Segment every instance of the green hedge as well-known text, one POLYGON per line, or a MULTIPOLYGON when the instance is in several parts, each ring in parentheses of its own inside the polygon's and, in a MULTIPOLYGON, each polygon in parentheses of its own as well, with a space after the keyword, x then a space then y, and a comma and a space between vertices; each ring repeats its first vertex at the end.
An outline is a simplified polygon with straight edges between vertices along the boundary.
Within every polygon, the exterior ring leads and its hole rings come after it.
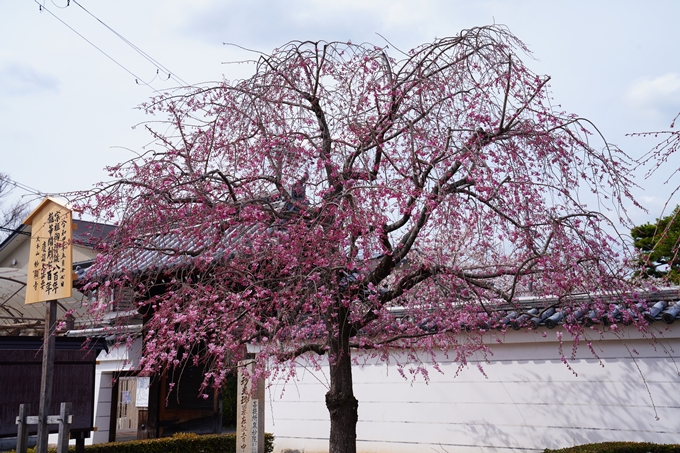
POLYGON ((680 445, 674 444, 658 444, 630 442, 607 442, 603 443, 590 444, 555 450, 545 449, 543 453, 680 453, 680 445))
MULTIPOLYGON (((85 449, 87 453, 185 453, 189 452, 204 453, 236 453, 236 434, 199 435, 191 433, 178 433, 172 437, 147 440, 87 445, 85 449)), ((265 433, 265 453, 273 453, 274 443, 274 438, 273 434, 265 433)), ((69 453, 75 453, 75 446, 70 446, 69 453)), ((57 449, 49 449, 50 453, 54 453, 57 449)), ((36 449, 29 449, 33 453, 36 449)))

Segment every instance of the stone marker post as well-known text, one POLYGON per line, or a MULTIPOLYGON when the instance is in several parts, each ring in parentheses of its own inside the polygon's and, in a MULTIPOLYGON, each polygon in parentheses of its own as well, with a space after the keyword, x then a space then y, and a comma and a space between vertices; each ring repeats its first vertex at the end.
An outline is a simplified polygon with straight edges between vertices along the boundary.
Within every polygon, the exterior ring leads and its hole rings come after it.
POLYGON ((237 431, 236 448, 237 453, 264 453, 264 379, 260 379, 255 383, 256 387, 253 392, 253 384, 247 374, 252 374, 254 366, 254 361, 251 360, 239 362, 238 373, 238 381, 237 426, 237 431))

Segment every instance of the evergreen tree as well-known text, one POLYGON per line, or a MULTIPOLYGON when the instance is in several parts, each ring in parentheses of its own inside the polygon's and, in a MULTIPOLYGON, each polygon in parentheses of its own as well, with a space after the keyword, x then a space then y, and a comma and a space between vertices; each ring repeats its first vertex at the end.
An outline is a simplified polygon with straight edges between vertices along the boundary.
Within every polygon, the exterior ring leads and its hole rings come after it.
POLYGON ((680 234, 680 219, 678 215, 680 211, 680 206, 676 206, 671 214, 656 221, 655 223, 648 223, 632 228, 631 233, 634 240, 634 244, 640 255, 639 264, 641 269, 635 274, 645 277, 665 278, 676 284, 680 284, 680 258, 678 254, 679 246, 678 241, 680 234))

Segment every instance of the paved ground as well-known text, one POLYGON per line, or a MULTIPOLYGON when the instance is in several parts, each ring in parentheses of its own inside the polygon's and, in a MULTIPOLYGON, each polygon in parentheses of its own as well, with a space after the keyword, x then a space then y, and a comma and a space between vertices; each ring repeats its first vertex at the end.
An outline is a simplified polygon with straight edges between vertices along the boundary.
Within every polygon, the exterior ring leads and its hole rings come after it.
POLYGON ((124 431, 120 430, 116 432, 116 442, 123 442, 128 441, 137 440, 137 432, 136 430, 130 431, 124 431))

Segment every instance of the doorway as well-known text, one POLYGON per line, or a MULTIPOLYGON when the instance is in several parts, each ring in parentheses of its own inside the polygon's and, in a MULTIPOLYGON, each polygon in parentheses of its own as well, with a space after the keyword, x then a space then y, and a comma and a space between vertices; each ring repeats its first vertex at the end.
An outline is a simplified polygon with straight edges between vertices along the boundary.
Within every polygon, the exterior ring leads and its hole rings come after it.
POLYGON ((138 423, 138 410, 136 406, 136 377, 120 377, 118 382, 115 441, 117 442, 137 439, 138 423))

